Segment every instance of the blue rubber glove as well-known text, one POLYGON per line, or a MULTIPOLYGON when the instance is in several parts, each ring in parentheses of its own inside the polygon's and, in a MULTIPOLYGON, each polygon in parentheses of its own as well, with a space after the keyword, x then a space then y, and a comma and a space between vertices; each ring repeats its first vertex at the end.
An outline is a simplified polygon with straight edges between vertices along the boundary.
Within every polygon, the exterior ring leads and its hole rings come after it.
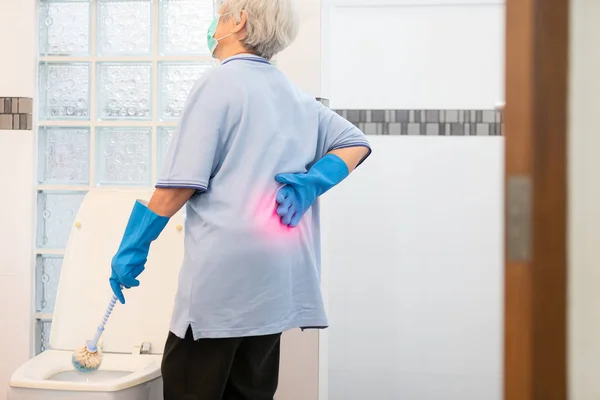
POLYGON ((343 160, 337 156, 332 154, 328 154, 312 166, 310 170, 306 173, 286 174, 279 174, 274 178, 280 183, 284 184, 277 194, 276 200, 278 204, 277 212, 281 219, 282 224, 292 227, 297 226, 305 212, 310 208, 317 198, 339 183, 349 175, 349 171, 347 166, 343 160))
POLYGON ((121 303, 125 303, 124 297, 121 286, 128 288, 139 286, 139 282, 136 278, 144 271, 151 242, 155 240, 160 234, 170 219, 153 213, 146 205, 137 200, 131 214, 119 248, 112 260, 112 273, 109 281, 113 292, 121 303))

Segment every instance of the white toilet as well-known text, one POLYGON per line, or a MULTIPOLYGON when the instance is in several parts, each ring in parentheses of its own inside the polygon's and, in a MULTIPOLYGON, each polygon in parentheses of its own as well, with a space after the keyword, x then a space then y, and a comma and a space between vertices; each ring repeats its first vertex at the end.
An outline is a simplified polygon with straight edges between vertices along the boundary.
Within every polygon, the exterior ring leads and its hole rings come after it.
POLYGON ((80 208, 68 242, 62 267, 50 338, 50 349, 28 361, 15 371, 11 378, 8 391, 8 400, 102 399, 107 400, 131 400, 162 399, 162 383, 160 367, 164 345, 167 337, 179 269, 183 258, 183 218, 181 212, 173 217, 157 241, 152 244, 145 271, 140 277, 141 287, 125 291, 126 305, 118 303, 108 321, 100 343, 104 354, 102 365, 98 371, 86 374, 75 371, 70 363, 73 352, 92 338, 112 295, 108 282, 111 260, 118 247, 134 203, 138 199, 149 200, 151 191, 102 190, 94 189, 87 194, 80 208))

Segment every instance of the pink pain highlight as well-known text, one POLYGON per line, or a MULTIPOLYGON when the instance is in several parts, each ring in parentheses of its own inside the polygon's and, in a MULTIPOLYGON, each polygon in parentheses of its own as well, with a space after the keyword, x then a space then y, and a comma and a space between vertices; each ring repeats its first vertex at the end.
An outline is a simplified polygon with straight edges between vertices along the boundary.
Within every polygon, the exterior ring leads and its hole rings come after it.
POLYGON ((274 240, 292 240, 299 235, 299 228, 295 227, 293 228, 283 224, 281 221, 281 217, 277 214, 278 203, 276 201, 276 193, 269 194, 255 197, 256 200, 250 203, 255 204, 255 216, 259 227, 259 231, 268 238, 274 240))

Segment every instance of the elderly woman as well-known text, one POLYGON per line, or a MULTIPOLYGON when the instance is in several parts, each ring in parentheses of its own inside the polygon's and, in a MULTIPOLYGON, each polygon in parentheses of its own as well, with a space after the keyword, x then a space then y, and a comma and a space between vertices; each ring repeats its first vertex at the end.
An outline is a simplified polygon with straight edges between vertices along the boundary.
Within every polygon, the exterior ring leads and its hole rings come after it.
POLYGON ((147 205, 139 201, 135 204, 121 244, 112 264, 111 287, 121 302, 126 302, 120 287, 131 288, 139 285, 137 278, 143 270, 151 242, 158 237, 171 216, 186 204, 185 257, 181 269, 170 331, 165 347, 162 369, 165 400, 273 399, 278 383, 280 340, 281 333, 294 328, 321 329, 328 326, 320 290, 320 242, 318 197, 343 180, 371 151, 362 132, 297 87, 268 61, 292 42, 297 34, 298 22, 291 0, 227 0, 208 31, 208 47, 222 65, 206 73, 196 84, 190 95, 171 143, 152 198, 147 205))

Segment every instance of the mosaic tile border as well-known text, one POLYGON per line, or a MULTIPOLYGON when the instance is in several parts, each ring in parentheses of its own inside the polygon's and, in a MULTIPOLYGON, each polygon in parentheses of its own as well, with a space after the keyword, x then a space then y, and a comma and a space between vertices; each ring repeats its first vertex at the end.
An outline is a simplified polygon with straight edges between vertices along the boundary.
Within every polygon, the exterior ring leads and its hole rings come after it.
POLYGON ((497 110, 334 110, 368 135, 411 135, 434 136, 503 136, 504 128, 502 112, 497 110))
POLYGON ((33 110, 33 98, 0 97, 0 130, 32 130, 33 126, 32 114, 33 110))

